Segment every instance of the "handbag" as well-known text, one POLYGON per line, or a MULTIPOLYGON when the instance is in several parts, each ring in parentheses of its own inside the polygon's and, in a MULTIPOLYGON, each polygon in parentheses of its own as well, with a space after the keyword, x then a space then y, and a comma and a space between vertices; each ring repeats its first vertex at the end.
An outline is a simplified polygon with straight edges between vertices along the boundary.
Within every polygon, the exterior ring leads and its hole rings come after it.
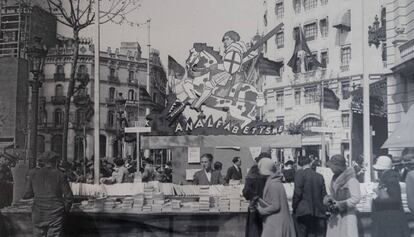
POLYGON ((390 197, 389 195, 386 187, 379 187, 377 191, 377 198, 380 199, 389 199, 390 197))

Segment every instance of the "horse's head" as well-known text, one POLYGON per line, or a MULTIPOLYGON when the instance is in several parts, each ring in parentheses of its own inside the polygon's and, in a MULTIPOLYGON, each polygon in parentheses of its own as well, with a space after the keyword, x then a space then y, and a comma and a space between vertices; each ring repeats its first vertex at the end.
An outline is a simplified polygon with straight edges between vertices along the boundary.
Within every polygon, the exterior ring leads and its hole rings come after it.
POLYGON ((189 77, 198 77, 207 73, 216 65, 221 62, 221 57, 218 52, 213 49, 212 47, 208 47, 205 43, 194 43, 193 47, 190 51, 190 54, 186 61, 186 65, 189 77))

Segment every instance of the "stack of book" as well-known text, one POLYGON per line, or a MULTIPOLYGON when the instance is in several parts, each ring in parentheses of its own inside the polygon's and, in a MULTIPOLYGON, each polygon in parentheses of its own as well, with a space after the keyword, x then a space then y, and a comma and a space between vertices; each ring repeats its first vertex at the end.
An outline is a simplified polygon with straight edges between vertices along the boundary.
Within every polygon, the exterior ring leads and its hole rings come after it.
POLYGON ((137 211, 142 211, 142 208, 144 204, 144 195, 142 194, 138 194, 133 197, 133 209, 137 211))
POLYGON ((247 212, 249 207, 249 201, 243 198, 241 201, 240 206, 240 211, 243 212, 247 212))
MULTIPOLYGON (((103 205, 103 209, 105 210, 109 210, 109 211, 113 209, 114 207, 115 209, 116 203, 116 199, 114 198, 106 198, 105 200, 104 198, 103 205)), ((97 199, 95 201, 95 205, 98 209, 99 208, 101 200, 97 199)))
POLYGON ((144 205, 142 209, 144 213, 145 212, 152 212, 152 206, 150 205, 144 205))
POLYGON ((162 206, 162 210, 160 211, 165 212, 170 212, 174 211, 172 209, 172 202, 170 201, 166 201, 162 206))
POLYGON ((132 197, 125 197, 122 201, 122 203, 121 208, 124 209, 131 209, 133 206, 134 202, 134 198, 132 197))
POLYGON ((144 204, 147 205, 151 205, 153 204, 153 200, 154 196, 153 197, 154 192, 154 188, 151 186, 146 186, 144 189, 144 202, 145 200, 144 204))
POLYGON ((181 209, 181 200, 177 200, 173 199, 172 201, 171 199, 171 205, 172 211, 180 211, 181 209))
POLYGON ((164 194, 160 192, 155 192, 157 193, 153 193, 153 198, 152 211, 155 212, 161 212, 162 208, 163 205, 165 201, 164 198, 164 194))
POLYGON ((210 197, 208 196, 201 196, 199 200, 199 211, 208 212, 210 209, 210 197))
POLYGON ((222 212, 229 212, 230 210, 230 199, 226 197, 221 197, 220 196, 218 205, 219 207, 219 211, 222 212))

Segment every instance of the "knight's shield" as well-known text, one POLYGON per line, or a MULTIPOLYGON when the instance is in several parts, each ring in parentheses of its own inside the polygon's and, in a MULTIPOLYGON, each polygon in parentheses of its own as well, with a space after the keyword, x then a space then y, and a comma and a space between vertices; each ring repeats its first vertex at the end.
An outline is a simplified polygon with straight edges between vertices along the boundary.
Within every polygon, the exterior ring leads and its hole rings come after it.
POLYGON ((223 65, 225 70, 231 74, 237 73, 236 72, 240 69, 242 62, 242 57, 240 53, 234 51, 230 51, 224 56, 223 65))

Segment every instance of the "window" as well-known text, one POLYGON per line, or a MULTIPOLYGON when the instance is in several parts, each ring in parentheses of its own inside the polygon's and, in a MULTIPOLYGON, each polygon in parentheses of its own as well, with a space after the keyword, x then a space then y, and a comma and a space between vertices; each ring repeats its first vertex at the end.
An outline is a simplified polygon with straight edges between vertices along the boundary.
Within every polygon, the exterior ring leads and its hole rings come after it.
POLYGON ((38 135, 37 138, 37 151, 38 153, 42 153, 45 152, 45 137, 42 135, 38 135))
POLYGON ((296 14, 300 13, 301 11, 301 0, 294 0, 293 3, 294 10, 296 14))
POLYGON ((316 23, 312 23, 304 26, 304 31, 306 32, 304 32, 306 40, 312 40, 316 39, 317 33, 317 25, 316 23))
POLYGON ((320 62, 321 62, 323 68, 326 68, 329 61, 328 54, 328 52, 326 51, 322 51, 324 52, 321 52, 320 62))
POLYGON ((308 71, 312 71, 317 69, 317 67, 315 63, 315 60, 317 60, 317 52, 312 52, 312 55, 310 55, 306 56, 305 61, 306 70, 308 71))
POLYGON ((129 71, 129 76, 128 77, 129 81, 134 81, 135 77, 134 71, 129 71))
POLYGON ((307 118, 301 123, 303 128, 305 131, 309 131, 311 127, 320 127, 321 125, 321 123, 319 119, 312 117, 308 118, 307 118))
POLYGON ((87 72, 87 67, 84 65, 80 65, 78 69, 78 73, 82 74, 86 74, 87 72))
POLYGON ((275 8, 275 12, 277 19, 279 19, 283 18, 284 14, 284 7, 283 2, 278 2, 277 4, 276 2, 275 8))
POLYGON ((56 110, 55 108, 54 117, 55 126, 61 126, 63 123, 63 111, 59 108, 57 108, 56 110))
POLYGON ((114 122, 115 118, 114 115, 114 111, 108 111, 108 125, 109 127, 113 127, 114 126, 114 122))
POLYGON ((51 149, 52 151, 58 154, 61 154, 62 152, 62 135, 58 134, 53 136, 51 142, 52 140, 51 149))
POLYGON ((99 137, 100 145, 99 150, 100 148, 100 157, 102 158, 106 157, 106 146, 107 140, 105 135, 100 135, 99 137))
POLYGON ((344 65, 349 65, 351 58, 351 47, 347 46, 349 47, 343 47, 341 50, 341 64, 344 65))
POLYGON ((134 101, 132 100, 134 100, 134 93, 135 95, 134 89, 133 91, 132 89, 128 91, 128 100, 134 101))
POLYGON ((60 74, 64 74, 64 69, 63 65, 57 65, 56 69, 56 73, 60 74))
POLYGON ((284 32, 280 32, 276 34, 276 42, 277 48, 283 48, 284 46, 284 32))
POLYGON ((277 91, 276 94, 276 106, 279 108, 283 108, 284 104, 284 92, 282 91, 277 91))
POLYGON ((57 86, 56 84, 55 91, 55 95, 58 96, 62 96, 64 95, 63 90, 63 86, 59 84, 57 86))
POLYGON ((109 74, 110 77, 115 77, 115 69, 114 68, 110 68, 110 73, 109 71, 110 76, 109 74))
POLYGON ((343 113, 341 118, 342 120, 342 126, 346 128, 349 128, 350 124, 350 117, 349 113, 343 113))
POLYGON ((295 89, 294 93, 295 105, 300 105, 301 103, 301 89, 295 89))
POLYGON ((80 161, 84 159, 84 140, 82 136, 76 136, 75 139, 74 157, 74 160, 80 161))
POLYGON ((342 98, 344 99, 348 99, 350 96, 351 91, 350 90, 350 82, 348 81, 343 81, 342 83, 341 81, 341 86, 342 98))
POLYGON ((318 93, 317 86, 312 86, 310 87, 306 87, 305 90, 304 94, 305 98, 305 104, 309 104, 316 103, 318 100, 318 93))
POLYGON ((321 0, 321 5, 327 5, 328 4, 328 0, 321 0))
POLYGON ((86 121, 86 111, 83 109, 77 109, 76 112, 76 124, 79 125, 84 125, 84 124, 86 121))
POLYGON ((110 100, 114 100, 115 96, 115 88, 111 87, 109 89, 109 98, 110 100))
POLYGON ((321 36, 323 37, 327 37, 328 35, 329 28, 328 25, 328 21, 326 17, 325 19, 321 19, 320 22, 320 26, 321 36))
POLYGON ((312 10, 310 9, 316 8, 317 4, 317 0, 304 0, 304 8, 307 12, 307 10, 312 10))

